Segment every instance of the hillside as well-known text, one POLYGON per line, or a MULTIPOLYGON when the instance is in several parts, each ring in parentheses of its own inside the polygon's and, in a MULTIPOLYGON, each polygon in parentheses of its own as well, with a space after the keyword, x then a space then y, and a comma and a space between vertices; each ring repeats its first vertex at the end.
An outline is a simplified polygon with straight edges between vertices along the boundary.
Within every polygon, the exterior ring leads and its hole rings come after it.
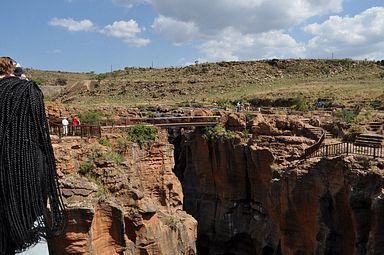
POLYGON ((383 93, 384 77, 384 70, 380 62, 366 61, 355 61, 347 59, 340 60, 274 60, 239 62, 227 62, 199 64, 180 68, 165 68, 161 69, 145 68, 129 68, 104 74, 82 73, 47 72, 28 70, 29 77, 42 81, 41 84, 54 85, 58 83, 58 79, 65 79, 67 85, 66 92, 57 98, 65 104, 78 106, 111 105, 125 106, 158 105, 176 106, 226 104, 230 105, 237 100, 255 102, 261 99, 274 100, 278 99, 283 101, 290 98, 301 96, 307 100, 314 101, 318 98, 331 98, 341 104, 352 104, 362 102, 373 101, 383 93), (94 88, 81 90, 81 86, 76 86, 76 91, 69 91, 74 82, 94 79, 98 82, 94 88))

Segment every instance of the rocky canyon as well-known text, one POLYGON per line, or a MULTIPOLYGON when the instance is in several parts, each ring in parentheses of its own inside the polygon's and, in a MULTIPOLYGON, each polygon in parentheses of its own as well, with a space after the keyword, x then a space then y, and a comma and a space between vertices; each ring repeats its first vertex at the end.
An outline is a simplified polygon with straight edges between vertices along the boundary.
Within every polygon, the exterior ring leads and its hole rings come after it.
MULTIPOLYGON (((64 234, 48 242, 51 254, 107 254, 142 255, 147 254, 254 255, 355 254, 384 254, 384 160, 358 156, 340 156, 329 158, 302 159, 303 151, 319 138, 300 120, 286 116, 264 116, 258 113, 250 122, 243 113, 221 113, 221 123, 228 133, 209 139, 206 128, 176 129, 171 133, 159 129, 159 140, 142 147, 134 143, 122 144, 120 134, 106 134, 111 145, 105 146, 96 139, 65 138, 53 141, 62 193, 67 205, 67 222, 64 234), (116 161, 112 151, 118 151, 122 158, 116 161)), ((212 114, 205 111, 198 114, 212 114)))
POLYGON ((175 172, 181 181, 184 192, 184 209, 198 221, 198 236, 197 245, 199 254, 264 254, 285 254, 290 255, 313 254, 384 254, 384 210, 383 161, 370 159, 363 156, 343 156, 319 159, 308 159, 292 158, 287 147, 300 149, 299 135, 305 134, 304 126, 292 120, 285 120, 284 124, 278 119, 268 121, 261 117, 253 123, 254 139, 250 139, 245 143, 236 138, 211 141, 204 140, 202 133, 194 132, 179 140, 177 147, 175 172), (289 132, 293 136, 283 139, 283 135, 289 132))

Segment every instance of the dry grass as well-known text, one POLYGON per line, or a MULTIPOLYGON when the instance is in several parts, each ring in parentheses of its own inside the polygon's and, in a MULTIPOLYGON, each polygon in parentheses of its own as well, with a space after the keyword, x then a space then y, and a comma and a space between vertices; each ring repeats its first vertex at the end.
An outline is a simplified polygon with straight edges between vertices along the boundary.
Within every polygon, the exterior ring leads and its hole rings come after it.
POLYGON ((339 102, 346 103, 353 103, 373 100, 383 93, 384 83, 384 69, 374 62, 364 61, 354 61, 346 59, 342 60, 290 60, 239 62, 226 62, 211 64, 202 64, 180 68, 153 69, 149 68, 132 68, 99 75, 88 73, 59 73, 36 71, 30 70, 29 77, 47 80, 51 85, 58 78, 64 78, 70 84, 76 81, 87 79, 99 79, 99 85, 95 90, 90 92, 80 91, 75 98, 62 97, 67 104, 75 106, 126 106, 130 107, 148 105, 174 106, 189 103, 194 104, 211 105, 215 102, 222 101, 248 100, 254 98, 291 98, 299 95, 311 100, 319 98, 333 98, 339 102))

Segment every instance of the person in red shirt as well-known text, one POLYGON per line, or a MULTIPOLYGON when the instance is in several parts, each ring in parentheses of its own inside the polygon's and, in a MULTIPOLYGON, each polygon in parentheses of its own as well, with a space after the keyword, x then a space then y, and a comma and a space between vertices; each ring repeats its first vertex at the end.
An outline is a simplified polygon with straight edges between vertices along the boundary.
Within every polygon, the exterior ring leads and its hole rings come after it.
POLYGON ((72 125, 75 126, 81 125, 80 124, 80 123, 79 119, 75 116, 72 121, 72 125))
POLYGON ((77 117, 76 115, 72 120, 73 131, 73 135, 76 135, 79 124, 80 126, 80 121, 77 117))

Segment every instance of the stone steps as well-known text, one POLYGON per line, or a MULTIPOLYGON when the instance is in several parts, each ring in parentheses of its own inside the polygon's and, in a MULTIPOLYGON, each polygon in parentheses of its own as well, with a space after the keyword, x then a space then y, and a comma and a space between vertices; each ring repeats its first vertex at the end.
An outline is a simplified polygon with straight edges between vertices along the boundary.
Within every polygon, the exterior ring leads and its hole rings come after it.
POLYGON ((370 147, 379 147, 383 144, 384 140, 384 136, 375 134, 361 134, 357 136, 354 143, 356 145, 370 147))
POLYGON ((323 133, 324 131, 325 133, 325 138, 328 139, 332 139, 333 137, 331 133, 319 127, 307 127, 307 129, 311 131, 313 133, 318 137, 320 138, 320 137, 323 133))
POLYGON ((368 125, 368 130, 371 131, 375 132, 381 129, 381 128, 383 124, 382 122, 370 122, 368 125))

